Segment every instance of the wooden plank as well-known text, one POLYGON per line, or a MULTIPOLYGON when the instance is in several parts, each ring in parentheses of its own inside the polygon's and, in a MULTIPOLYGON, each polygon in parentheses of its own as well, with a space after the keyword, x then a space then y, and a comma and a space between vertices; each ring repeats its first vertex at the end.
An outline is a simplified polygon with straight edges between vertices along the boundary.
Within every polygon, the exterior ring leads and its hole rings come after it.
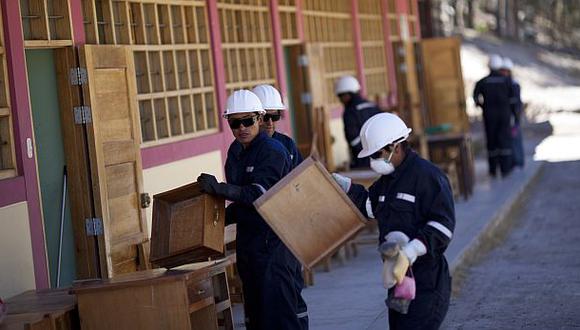
POLYGON ((328 256, 365 226, 366 220, 350 199, 335 182, 331 176, 324 168, 321 163, 309 157, 295 169, 254 202, 256 209, 296 257, 306 268, 310 269, 323 259, 328 256))
POLYGON ((422 62, 424 68, 425 92, 427 100, 429 120, 429 125, 434 126, 448 123, 453 125, 453 132, 468 132, 469 126, 466 110, 463 80, 460 58, 460 40, 457 38, 436 38, 421 41, 422 62))
POLYGON ((61 124, 63 136, 63 143, 68 174, 68 187, 75 247, 76 279, 82 279, 100 277, 98 255, 98 249, 94 237, 86 236, 85 219, 94 216, 91 205, 92 196, 91 185, 91 177, 86 164, 88 157, 87 151, 85 146, 87 142, 83 126, 75 124, 72 108, 81 103, 80 90, 70 84, 69 69, 78 66, 75 52, 73 48, 55 49, 55 60, 59 99, 61 124))

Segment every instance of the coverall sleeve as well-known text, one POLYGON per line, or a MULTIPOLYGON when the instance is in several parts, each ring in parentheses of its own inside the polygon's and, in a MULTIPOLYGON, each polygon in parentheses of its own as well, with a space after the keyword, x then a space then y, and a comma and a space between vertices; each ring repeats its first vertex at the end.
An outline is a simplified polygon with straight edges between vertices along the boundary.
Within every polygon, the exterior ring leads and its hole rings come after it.
POLYGON ((476 83, 473 93, 473 99, 475 103, 476 106, 483 107, 483 102, 481 102, 480 98, 482 93, 481 89, 482 85, 482 81, 481 80, 476 83))
POLYGON ((303 160, 303 158, 298 149, 296 143, 293 142, 292 147, 292 152, 291 152, 293 156, 292 159, 293 164, 293 168, 299 165, 303 160))
POLYGON ((288 173, 290 168, 290 162, 288 154, 282 150, 279 151, 270 149, 265 151, 260 154, 262 156, 256 162, 254 170, 252 172, 252 182, 247 185, 241 186, 241 192, 238 200, 233 201, 251 206, 253 202, 274 185, 288 173))
POLYGON ((519 125, 520 118, 522 109, 522 103, 520 93, 520 85, 514 82, 512 85, 512 92, 513 94, 510 98, 510 106, 512 113, 513 114, 515 123, 519 125))
POLYGON ((364 216, 368 218, 374 219, 375 217, 373 211, 377 201, 376 200, 372 201, 372 186, 368 192, 365 187, 359 184, 352 184, 350 189, 347 195, 364 216))
POLYGON ((421 198, 420 211, 424 216, 426 220, 426 224, 417 232, 417 238, 424 243, 428 254, 434 257, 438 257, 444 253, 451 240, 455 226, 454 204, 451 189, 447 178, 442 174, 437 175, 431 174, 429 178, 425 180, 425 184, 421 184, 421 198))
POLYGON ((357 120, 356 116, 352 112, 345 109, 345 112, 343 116, 344 128, 345 135, 347 142, 351 148, 359 144, 360 140, 359 136, 360 132, 356 124, 357 120))

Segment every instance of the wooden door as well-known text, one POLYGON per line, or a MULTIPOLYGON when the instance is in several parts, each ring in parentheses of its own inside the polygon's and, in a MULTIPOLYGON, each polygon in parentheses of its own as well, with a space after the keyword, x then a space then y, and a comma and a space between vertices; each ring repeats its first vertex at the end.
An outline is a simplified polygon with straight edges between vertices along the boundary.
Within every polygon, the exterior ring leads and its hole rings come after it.
POLYGON ((421 46, 422 60, 424 71, 425 94, 428 106, 429 122, 430 127, 443 124, 451 124, 454 132, 468 132, 469 126, 466 110, 463 79, 462 74, 460 58, 460 42, 459 38, 453 37, 449 38, 438 38, 422 40, 420 44, 421 46))
MULTIPOLYGON (((109 277, 147 267, 147 253, 145 247, 148 235, 145 214, 140 204, 140 196, 143 191, 139 125, 137 114, 135 73, 132 52, 124 46, 86 45, 79 49, 78 56, 80 67, 86 69, 87 81, 81 86, 82 94, 79 101, 85 106, 90 108, 91 120, 80 127, 69 119, 76 129, 67 129, 83 136, 85 145, 71 141, 71 153, 85 153, 85 158, 70 156, 71 165, 86 174, 86 182, 91 183, 87 189, 76 189, 81 193, 76 202, 71 198, 72 208, 77 204, 89 207, 79 207, 84 213, 73 222, 82 222, 82 218, 93 218, 102 219, 102 235, 97 235, 95 241, 99 272, 100 277, 109 277)), ((65 60, 61 61, 61 70, 66 72, 65 65, 70 68, 74 66, 74 54, 69 50, 65 60)), ((82 230, 81 226, 75 226, 75 237, 85 241, 86 230, 82 230)), ((76 88, 69 84, 71 91, 76 88)), ((80 263, 88 263, 82 259, 80 263)))

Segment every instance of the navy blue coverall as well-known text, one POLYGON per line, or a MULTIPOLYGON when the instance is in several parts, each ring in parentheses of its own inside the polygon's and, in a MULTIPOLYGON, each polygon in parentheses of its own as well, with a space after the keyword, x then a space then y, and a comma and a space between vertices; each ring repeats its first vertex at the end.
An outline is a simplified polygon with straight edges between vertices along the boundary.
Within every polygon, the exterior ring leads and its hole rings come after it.
POLYGON ((227 223, 237 222, 236 250, 238 271, 242 282, 248 329, 304 329, 303 324, 307 312, 299 307, 302 300, 296 277, 296 271, 301 265, 258 213, 253 204, 255 200, 291 171, 291 164, 288 152, 282 144, 268 136, 265 132, 260 132, 249 146, 238 153, 234 152, 236 141, 231 145, 225 165, 227 183, 243 187, 241 197, 228 206, 226 217, 227 223))
POLYGON ((451 288, 451 278, 444 253, 450 242, 455 226, 454 204, 451 189, 446 176, 438 167, 420 157, 409 148, 405 160, 389 175, 383 175, 367 190, 361 185, 353 184, 349 191, 348 195, 366 217, 377 219, 379 228, 379 243, 383 242, 387 234, 393 231, 401 231, 411 239, 419 239, 426 247, 426 254, 417 258, 412 267, 416 283, 416 297, 411 303, 407 314, 401 314, 389 308, 389 329, 438 329, 448 310, 451 288))
POLYGON ((503 76, 498 72, 492 71, 489 75, 478 81, 474 89, 473 96, 476 105, 482 107, 486 136, 489 168, 489 172, 492 177, 496 175, 498 165, 503 176, 510 173, 513 167, 512 151, 513 147, 510 121, 512 113, 510 106, 511 97, 513 97, 513 88, 511 78, 503 76))
POLYGON ((512 134, 513 142, 512 140, 513 152, 513 165, 515 166, 524 167, 524 162, 523 137, 520 123, 520 119, 523 111, 523 106, 520 95, 521 93, 521 88, 518 82, 512 79, 512 83, 513 95, 510 99, 510 106, 512 113, 513 117, 512 126, 512 134))
POLYGON ((345 106, 343 117, 345 137, 350 148, 351 158, 351 168, 369 167, 370 162, 368 157, 362 159, 357 157, 362 148, 360 137, 360 130, 365 122, 371 117, 381 112, 375 103, 367 101, 358 94, 353 93, 350 101, 345 106))
MULTIPOLYGON (((303 160, 302 156, 298 150, 297 146, 293 139, 286 135, 282 133, 275 131, 272 138, 280 142, 288 151, 291 162, 292 169, 299 165, 303 160)), ((238 155, 243 149, 242 145, 238 141, 234 141, 231 145, 228 151, 228 157, 231 156, 238 155)))

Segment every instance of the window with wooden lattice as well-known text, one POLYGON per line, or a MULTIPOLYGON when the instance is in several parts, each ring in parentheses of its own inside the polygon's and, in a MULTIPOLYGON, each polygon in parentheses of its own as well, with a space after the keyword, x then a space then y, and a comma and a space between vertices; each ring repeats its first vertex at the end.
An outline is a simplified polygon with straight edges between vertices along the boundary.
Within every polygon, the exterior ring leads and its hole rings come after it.
MULTIPOLYGON (((16 176, 16 163, 14 149, 14 138, 11 111, 9 100, 7 69, 7 64, 6 62, 3 32, 0 30, 0 180, 16 176)), ((2 26, 2 18, 0 14, 0 26, 2 26)))
POLYGON ((366 84, 367 94, 370 99, 383 98, 387 96, 388 89, 387 82, 387 69, 384 44, 385 40, 382 22, 382 11, 381 0, 358 0, 360 32, 361 30, 361 44, 363 53, 364 73, 366 84))
POLYGON ((226 87, 229 94, 235 90, 244 88, 249 89, 259 84, 275 84, 276 80, 274 57, 272 43, 272 36, 268 0, 247 0, 242 3, 238 0, 218 0, 217 5, 221 29, 222 48, 226 75, 226 87))
POLYGON ((218 128, 218 111, 215 101, 215 87, 213 74, 206 1, 160 0, 121 1, 117 0, 82 0, 86 39, 88 44, 112 44, 127 45, 133 50, 143 146, 174 141, 217 132, 218 128))
POLYGON ((325 83, 324 103, 331 106, 338 105, 338 101, 334 93, 334 81, 339 77, 343 75, 356 75, 356 64, 354 50, 351 10, 351 4, 350 0, 312 0, 314 1, 303 1, 304 8, 303 12, 304 18, 304 30, 305 38, 308 43, 319 43, 323 48, 322 52, 324 59, 324 71, 323 76, 325 83))
POLYGON ((72 45, 72 34, 69 4, 69 0, 19 0, 24 42, 25 48, 35 48, 58 47, 68 46, 72 45))
POLYGON ((297 11, 296 4, 296 0, 278 0, 278 7, 280 18, 282 40, 282 44, 285 45, 299 44, 301 42, 299 38, 296 20, 297 11))

